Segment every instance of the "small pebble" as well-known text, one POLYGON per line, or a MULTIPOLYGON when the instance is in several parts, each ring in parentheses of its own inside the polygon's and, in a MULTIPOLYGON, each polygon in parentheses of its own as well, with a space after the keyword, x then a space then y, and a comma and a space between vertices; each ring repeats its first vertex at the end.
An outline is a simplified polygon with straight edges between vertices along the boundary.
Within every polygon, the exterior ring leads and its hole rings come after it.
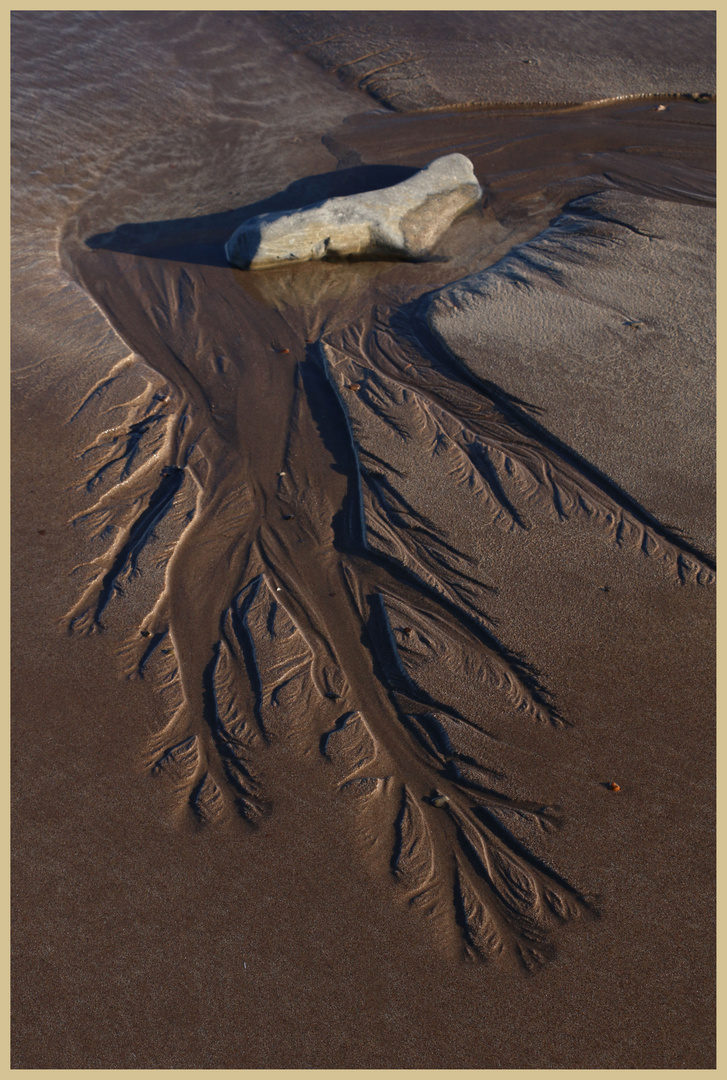
POLYGON ((621 790, 620 785, 613 781, 608 784, 610 790, 614 792, 617 792, 621 790))
POLYGON ((360 383, 359 383, 354 382, 349 384, 349 388, 353 391, 357 391, 361 389, 361 387, 360 383))
POLYGON ((441 795, 432 799, 431 803, 434 807, 441 808, 445 806, 450 802, 449 798, 445 795, 441 795))
POLYGON ((655 111, 665 111, 667 107, 665 105, 661 104, 657 106, 656 105, 655 111))
POLYGON ((142 637, 149 637, 151 633, 147 630, 141 630, 140 633, 142 637))
POLYGON ((281 516, 284 518, 282 519, 287 521, 290 520, 294 518, 294 514, 285 514, 281 516))
POLYGON ((274 351, 279 354, 289 354, 290 349, 286 348, 281 348, 273 347, 274 351))

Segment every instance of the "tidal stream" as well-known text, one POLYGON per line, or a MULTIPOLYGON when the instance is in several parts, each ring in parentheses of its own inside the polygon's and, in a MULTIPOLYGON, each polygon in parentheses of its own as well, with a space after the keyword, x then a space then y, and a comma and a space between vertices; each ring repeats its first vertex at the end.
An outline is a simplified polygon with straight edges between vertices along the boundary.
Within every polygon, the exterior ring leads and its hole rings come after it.
MULTIPOLYGON (((550 113, 468 112, 406 116, 364 115, 323 138, 340 165, 336 171, 302 180, 268 201, 205 217, 118 226, 98 235, 102 192, 95 192, 68 224, 62 243, 64 265, 100 308, 131 353, 80 398, 76 417, 128 372, 145 371, 146 389, 84 450, 90 506, 81 519, 102 546, 67 622, 73 631, 98 631, 151 550, 164 566, 163 587, 120 647, 127 670, 158 685, 165 717, 147 749, 149 767, 178 793, 179 809, 209 827, 238 812, 253 826, 271 811, 258 763, 271 742, 292 734, 332 760, 339 790, 360 808, 360 836, 349 838, 370 853, 374 872, 393 872, 409 900, 429 914, 438 935, 480 957, 511 956, 530 967, 546 959, 551 926, 598 907, 533 850, 527 835, 557 829, 561 810, 508 793, 508 747, 482 710, 430 695, 417 674, 430 658, 502 695, 523 724, 573 724, 556 706, 558 687, 545 687, 503 627, 488 619, 489 575, 402 490, 402 472, 371 433, 382 427, 425 467, 435 457, 478 504, 483 528, 526 533, 544 517, 581 518, 603 529, 629 558, 659 558, 666 573, 694 588, 713 580, 711 564, 534 424, 532 410, 472 376, 431 337, 424 316, 429 292, 486 266, 542 230, 572 197, 616 187, 653 197, 712 204, 710 106, 675 101, 660 112, 654 102, 550 113), (483 206, 459 219, 429 263, 322 263, 247 273, 226 266, 222 245, 240 221, 256 213, 392 183, 439 155, 456 151, 469 155, 486 193, 483 206)), ((123 183, 123 164, 110 187, 123 183)))

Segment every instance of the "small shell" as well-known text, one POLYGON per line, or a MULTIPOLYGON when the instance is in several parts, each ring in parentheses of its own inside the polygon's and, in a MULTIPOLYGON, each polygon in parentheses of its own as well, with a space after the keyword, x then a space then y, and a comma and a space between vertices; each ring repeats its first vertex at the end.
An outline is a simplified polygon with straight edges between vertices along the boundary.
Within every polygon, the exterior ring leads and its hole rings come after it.
POLYGON ((450 800, 448 796, 444 795, 439 795, 431 800, 431 805, 438 808, 441 808, 449 804, 450 800))

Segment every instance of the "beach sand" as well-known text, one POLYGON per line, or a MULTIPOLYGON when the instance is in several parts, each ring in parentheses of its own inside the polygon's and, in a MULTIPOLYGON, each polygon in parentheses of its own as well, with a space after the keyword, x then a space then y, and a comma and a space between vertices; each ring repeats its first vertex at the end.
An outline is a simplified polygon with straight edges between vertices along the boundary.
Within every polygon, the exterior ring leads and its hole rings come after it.
POLYGON ((392 97, 395 67, 372 87, 353 62, 392 28, 346 16, 247 13, 16 13, 14 30, 13 647, 13 1068, 714 1068, 714 714, 713 321, 714 107, 710 77, 711 22, 696 12, 690 38, 668 13, 650 16, 654 50, 640 66, 613 22, 588 82, 575 59, 555 87, 545 77, 557 43, 586 56, 599 29, 585 12, 529 35, 477 15, 428 16, 418 33, 397 19, 402 43, 425 50, 419 85, 408 73, 403 103, 392 97), (255 214, 394 183, 446 152, 467 154, 486 193, 481 206, 454 223, 429 262, 319 263, 256 273, 230 269, 221 246, 241 221, 255 214), (500 57, 541 41, 521 97, 481 60, 483 42, 500 41, 500 57), (468 36, 455 81, 444 79, 443 59, 468 36), (336 40, 319 55, 316 34, 336 40))

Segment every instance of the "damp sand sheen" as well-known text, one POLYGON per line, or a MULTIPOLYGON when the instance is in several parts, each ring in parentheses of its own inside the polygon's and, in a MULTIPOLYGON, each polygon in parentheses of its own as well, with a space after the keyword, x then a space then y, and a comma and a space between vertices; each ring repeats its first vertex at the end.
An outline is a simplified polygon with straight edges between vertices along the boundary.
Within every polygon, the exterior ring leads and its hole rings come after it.
POLYGON ((243 270, 191 261, 173 264, 143 250, 143 229, 127 228, 74 248, 72 270, 133 354, 155 372, 118 427, 106 429, 87 451, 89 492, 117 477, 81 517, 99 533, 114 531, 67 623, 71 632, 99 630, 116 593, 137 573, 146 547, 162 527, 167 538, 165 582, 153 606, 124 644, 128 672, 159 686, 166 721, 146 750, 150 771, 173 787, 182 810, 212 829, 236 812, 253 825, 273 811, 259 775, 261 755, 274 753, 275 740, 292 736, 316 746, 332 764, 339 797, 355 801, 361 833, 353 838, 380 873, 393 872, 404 898, 428 920, 439 944, 488 960, 504 957, 530 968, 547 960, 552 925, 597 911, 592 899, 531 850, 527 837, 556 830, 566 809, 514 796, 506 743, 490 730, 486 708, 462 710, 457 699, 434 698, 416 678, 431 656, 464 682, 500 695, 520 724, 570 725, 507 636, 507 627, 494 631, 487 619, 487 575, 403 495, 399 470, 375 454, 375 426, 441 464, 453 485, 469 492, 484 528, 523 534, 547 516, 595 522, 628 559, 654 558, 673 579, 699 589, 713 582, 712 566, 700 556, 523 423, 523 418, 497 402, 428 334, 422 313, 405 318, 391 297, 410 289, 412 268, 335 262, 282 268, 243 270))
POLYGON ((698 63, 646 68, 649 85, 610 85, 640 73, 631 44, 589 74, 576 58, 597 47, 585 13, 564 14, 585 29, 559 70, 570 89, 547 106, 527 105, 549 71, 546 45, 480 53, 503 68, 502 98, 486 94, 468 13, 421 17, 422 48, 350 38, 353 13, 18 13, 15 32, 14 563, 14 1068, 712 1068, 711 960, 714 537, 713 366, 714 103, 698 63), (231 265, 224 248, 241 227, 254 242, 265 226, 346 199, 378 200, 452 154, 469 161, 481 194, 420 248, 331 252, 326 230, 266 268, 231 265), (457 106, 435 98, 469 81, 472 96, 457 106), (301 22, 306 54, 279 29, 301 22), (571 73, 604 99, 579 98, 571 73))

